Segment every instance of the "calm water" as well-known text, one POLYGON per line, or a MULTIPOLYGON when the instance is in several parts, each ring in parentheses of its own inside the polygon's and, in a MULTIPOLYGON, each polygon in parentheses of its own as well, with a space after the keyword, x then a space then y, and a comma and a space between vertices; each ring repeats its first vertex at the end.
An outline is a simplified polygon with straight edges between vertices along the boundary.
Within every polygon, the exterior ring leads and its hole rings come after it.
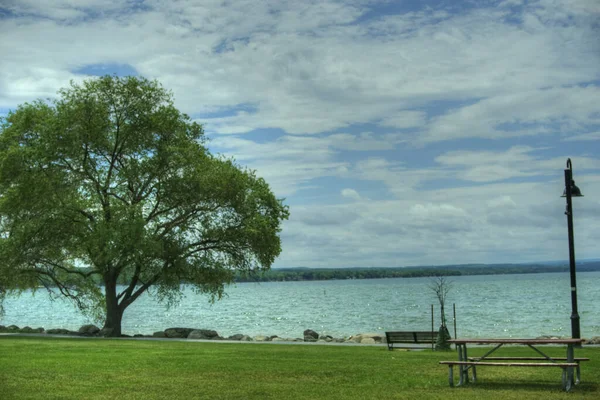
MULTIPOLYGON (((428 278, 296 282, 242 283, 228 288, 228 297, 212 305, 208 301, 208 297, 195 294, 188 289, 180 303, 168 309, 148 296, 143 296, 126 310, 123 321, 123 332, 129 334, 147 334, 175 326, 214 329, 224 336, 240 333, 252 335, 277 335, 283 337, 301 337, 303 330, 309 328, 338 338, 360 333, 394 330, 426 330, 431 328, 431 304, 435 305, 435 325, 437 330, 440 320, 438 303, 429 286, 432 281, 428 278)), ((534 337, 542 335, 570 336, 570 322, 571 308, 568 273, 452 277, 453 288, 448 297, 447 312, 448 321, 452 322, 452 303, 456 304, 458 337, 534 337)), ((37 327, 77 329, 83 324, 93 322, 80 315, 69 302, 60 300, 50 301, 46 293, 40 291, 34 295, 27 293, 17 298, 8 298, 5 303, 6 313, 0 324, 37 327)), ((583 337, 600 336, 600 313, 596 310, 600 298, 600 272, 578 273, 578 302, 583 337)))

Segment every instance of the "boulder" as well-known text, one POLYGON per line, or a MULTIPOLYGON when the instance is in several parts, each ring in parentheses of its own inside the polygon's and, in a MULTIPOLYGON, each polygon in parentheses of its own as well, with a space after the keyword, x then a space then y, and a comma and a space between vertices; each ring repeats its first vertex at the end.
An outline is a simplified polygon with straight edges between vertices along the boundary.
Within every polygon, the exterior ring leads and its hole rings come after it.
POLYGON ((44 332, 44 328, 41 327, 37 328, 32 328, 28 326, 25 327, 20 329, 19 332, 22 333, 32 334, 33 333, 42 333, 44 332))
POLYGON ((226 339, 231 340, 241 341, 244 337, 248 337, 246 335, 240 334, 235 334, 230 336, 226 339))
POLYGON ((177 328, 169 328, 164 331, 166 337, 171 338, 187 338, 190 333, 195 329, 191 328, 181 328, 175 327, 177 328))
POLYGON ((294 341, 294 339, 290 339, 282 338, 276 336, 276 337, 271 338, 271 341, 274 342, 289 342, 294 341))
POLYGON ((360 334, 350 337, 349 340, 353 341, 356 343, 366 344, 381 343, 386 343, 386 338, 380 334, 376 333, 368 333, 364 334, 360 334))
POLYGON ((588 344, 600 344, 600 337, 598 336, 596 336, 586 340, 585 343, 588 344))
POLYGON ((308 329, 303 332, 304 340, 306 342, 312 342, 317 341, 318 337, 319 339, 319 334, 316 332, 310 329, 308 329))
POLYGON ((217 332, 213 330, 201 329, 195 329, 197 330, 193 330, 188 334, 187 338, 190 339, 210 339, 214 340, 219 338, 219 336, 217 332))
POLYGON ((88 325, 84 325, 79 328, 78 333, 85 336, 93 336, 99 333, 100 332, 100 328, 92 324, 86 324, 88 325))
POLYGON ((19 331, 20 328, 18 326, 14 325, 11 325, 6 327, 6 330, 13 332, 15 332, 19 331))
POLYGON ((45 332, 48 334, 55 334, 64 335, 68 335, 74 333, 69 330, 61 328, 57 328, 53 329, 50 329, 45 332))
POLYGON ((259 335, 254 337, 254 341, 261 342, 270 341, 270 338, 266 336, 262 335, 259 335))
POLYGON ((159 338, 165 338, 167 337, 164 331, 158 331, 153 333, 152 337, 159 338))
POLYGON ((320 341, 321 339, 325 341, 326 342, 331 342, 333 341, 333 337, 329 335, 321 335, 319 338, 320 341))

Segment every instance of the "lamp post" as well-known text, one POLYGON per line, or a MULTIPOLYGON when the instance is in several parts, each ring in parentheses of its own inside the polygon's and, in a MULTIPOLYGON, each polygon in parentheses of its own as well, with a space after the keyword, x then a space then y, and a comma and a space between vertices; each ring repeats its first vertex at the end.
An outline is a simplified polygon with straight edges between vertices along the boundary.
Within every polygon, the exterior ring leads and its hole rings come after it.
POLYGON ((564 171, 565 181, 565 189, 563 195, 560 197, 566 197, 566 209, 565 214, 567 215, 568 227, 569 250, 570 270, 571 294, 572 311, 571 318, 571 322, 572 338, 581 339, 580 326, 580 318, 578 313, 577 300, 576 275, 576 269, 574 243, 573 224, 572 197, 583 197, 583 196, 580 190, 576 185, 572 177, 572 164, 570 158, 566 162, 567 167, 564 171))

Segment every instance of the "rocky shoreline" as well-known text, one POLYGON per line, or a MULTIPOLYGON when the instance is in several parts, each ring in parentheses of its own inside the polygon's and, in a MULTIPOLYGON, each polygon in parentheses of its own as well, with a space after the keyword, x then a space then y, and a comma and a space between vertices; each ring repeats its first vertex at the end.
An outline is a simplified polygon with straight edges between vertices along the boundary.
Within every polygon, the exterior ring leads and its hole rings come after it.
MULTIPOLYGON (((290 338, 280 337, 276 335, 267 336, 263 335, 251 336, 239 333, 226 337, 220 336, 216 330, 175 327, 155 332, 151 335, 143 335, 141 334, 129 335, 122 334, 121 337, 148 338, 175 339, 207 340, 222 341, 222 340, 248 342, 299 342, 365 344, 386 344, 386 338, 384 333, 364 333, 351 336, 344 338, 337 338, 327 335, 322 335, 311 329, 304 330, 302 337, 290 338)), ((6 326, 0 325, 0 333, 64 335, 90 337, 103 337, 107 336, 107 332, 92 324, 82 326, 76 331, 61 328, 47 329, 40 327, 36 328, 32 328, 28 326, 21 328, 15 325, 6 326)), ((596 336, 589 339, 584 339, 584 344, 600 344, 600 337, 596 336)), ((539 339, 546 338, 559 338, 552 336, 540 336, 539 339)))
MULTIPOLYGON (((263 335, 251 336, 240 333, 225 337, 220 335, 215 330, 205 329, 175 327, 155 332, 151 335, 143 335, 141 334, 129 335, 122 334, 121 337, 177 339, 208 340, 220 341, 221 340, 251 342, 313 342, 336 343, 373 344, 382 344, 386 343, 386 338, 384 333, 366 333, 354 335, 346 338, 335 338, 329 335, 321 335, 315 331, 310 329, 306 329, 301 337, 289 338, 291 337, 280 337, 276 335, 263 335)), ((95 325, 88 324, 82 326, 76 331, 61 328, 47 329, 40 327, 36 328, 32 328, 28 326, 21 328, 15 325, 6 326, 0 325, 0 333, 64 335, 91 337, 102 337, 107 336, 105 332, 95 325)))

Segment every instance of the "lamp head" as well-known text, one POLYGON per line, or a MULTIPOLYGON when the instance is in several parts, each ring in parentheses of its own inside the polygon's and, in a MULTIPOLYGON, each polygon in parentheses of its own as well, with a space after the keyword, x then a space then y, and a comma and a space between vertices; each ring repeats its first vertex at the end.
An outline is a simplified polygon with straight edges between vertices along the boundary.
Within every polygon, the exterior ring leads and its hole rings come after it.
MULTIPOLYGON (((575 184, 574 180, 571 180, 571 197, 584 197, 580 190, 575 184)), ((562 196, 560 197, 566 197, 566 187, 565 189, 562 196)))

